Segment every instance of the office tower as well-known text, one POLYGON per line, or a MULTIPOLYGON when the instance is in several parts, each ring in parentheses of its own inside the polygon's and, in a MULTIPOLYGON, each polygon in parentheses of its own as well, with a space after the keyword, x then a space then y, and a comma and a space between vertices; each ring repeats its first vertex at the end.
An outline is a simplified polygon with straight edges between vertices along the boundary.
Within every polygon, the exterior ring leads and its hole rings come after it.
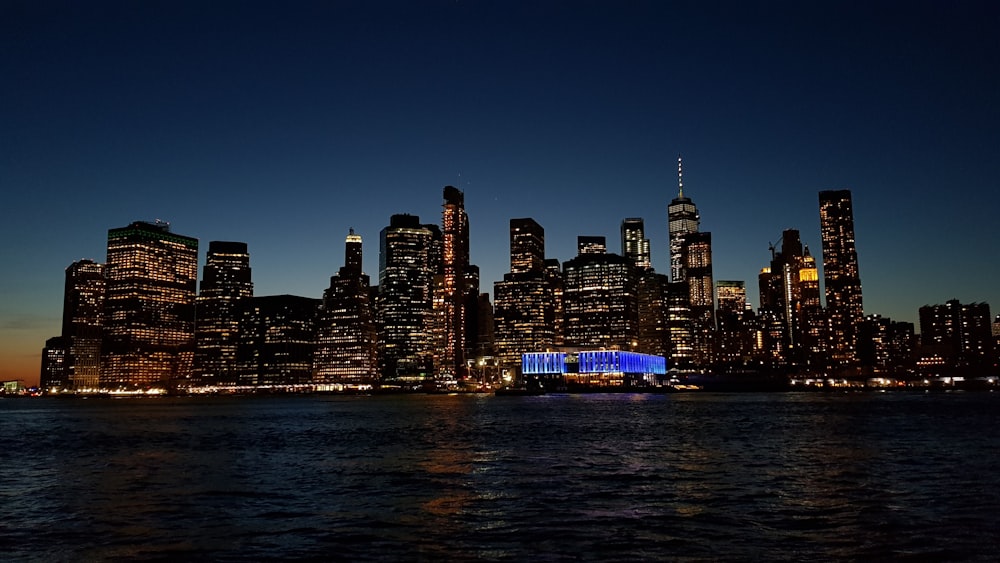
POLYGON ((913 366, 914 338, 914 324, 904 322, 896 322, 879 315, 866 315, 858 327, 858 359, 861 366, 875 374, 904 375, 910 374, 913 366))
POLYGON ((686 281, 667 283, 666 302, 670 343, 670 364, 681 371, 693 369, 694 349, 693 322, 689 294, 689 287, 686 281))
POLYGON ((66 270, 62 330, 62 334, 67 346, 65 365, 67 372, 68 386, 78 390, 94 390, 99 387, 101 343, 104 320, 104 308, 107 284, 104 265, 88 260, 81 260, 71 264, 66 270))
POLYGON ((196 305, 194 380, 202 385, 234 385, 238 383, 241 370, 237 360, 242 323, 253 294, 253 289, 247 244, 242 242, 210 241, 196 305))
POLYGON ((606 243, 606 238, 603 236, 578 236, 578 254, 606 254, 607 250, 606 243))
POLYGON ((478 265, 469 265, 466 269, 464 277, 464 299, 465 321, 464 325, 465 343, 465 350, 464 355, 467 365, 481 355, 479 336, 479 322, 480 272, 478 265))
POLYGON ((994 359, 993 340, 989 305, 985 303, 962 304, 957 300, 951 300, 942 305, 923 306, 919 310, 922 361, 928 357, 934 356, 939 357, 946 369, 964 369, 968 368, 983 369, 991 367, 994 359))
POLYGON ((195 303, 198 250, 198 239, 172 233, 167 223, 134 222, 127 227, 109 229, 106 268, 107 280, 102 353, 101 386, 105 388, 127 388, 170 387, 185 384, 190 376, 194 353, 195 303))
POLYGON ((645 236, 643 219, 639 218, 625 218, 621 225, 621 251, 623 256, 633 261, 639 271, 644 271, 652 268, 650 256, 650 242, 645 236))
POLYGON ((469 266, 469 222, 464 206, 464 193, 452 186, 446 186, 443 191, 442 232, 443 237, 442 258, 442 277, 440 286, 441 296, 434 302, 440 304, 440 309, 435 311, 439 316, 441 335, 443 346, 436 353, 435 374, 445 379, 464 376, 466 371, 465 363, 467 302, 465 277, 469 266))
POLYGON ((684 196, 683 186, 682 163, 680 155, 678 161, 678 197, 672 200, 668 207, 669 237, 671 278, 672 282, 686 281, 686 277, 683 258, 683 237, 688 234, 698 232, 699 228, 700 218, 696 207, 690 198, 684 196))
POLYGON ((753 347, 752 316, 752 309, 748 307, 745 282, 739 281, 719 280, 717 284, 717 293, 718 307, 717 316, 718 330, 716 342, 716 358, 719 363, 726 365, 742 365, 748 363, 751 359, 753 347))
POLYGON ((562 264, 558 259, 554 258, 544 260, 545 275, 552 292, 553 308, 553 339, 555 347, 564 345, 564 281, 562 271, 562 264))
POLYGON ((519 366, 522 354, 530 352, 538 352, 550 349, 555 344, 555 331, 553 285, 545 268, 544 249, 544 229, 531 218, 510 220, 510 273, 504 275, 504 279, 494 283, 494 299, 495 344, 499 364, 509 369, 519 366))
POLYGON ((668 295, 670 279, 668 275, 655 273, 651 268, 638 272, 638 352, 666 357, 670 356, 671 345, 669 304, 668 295))
POLYGON ((315 321, 322 300, 291 295, 252 297, 241 333, 240 359, 242 367, 240 385, 268 386, 306 385, 311 383, 313 358, 315 349, 315 321))
POLYGON ((829 351, 831 361, 841 364, 853 364, 856 360, 856 329, 863 316, 862 294, 855 240, 851 190, 831 190, 819 192, 823 264, 827 311, 829 322, 829 351))
POLYGON ((72 382, 68 376, 67 362, 66 358, 69 346, 65 338, 60 336, 47 339, 41 355, 41 363, 39 387, 46 391, 66 390, 72 386, 72 382))
POLYGON ((632 350, 638 347, 638 311, 637 278, 634 264, 626 258, 615 254, 597 253, 592 247, 580 244, 580 255, 563 264, 564 290, 563 294, 565 345, 578 347, 632 350))
POLYGON ((514 274, 528 272, 541 271, 544 267, 544 230, 537 222, 530 218, 517 218, 510 220, 510 272, 514 274))
POLYGON ((705 232, 686 233, 681 238, 682 258, 688 290, 691 317, 693 361, 696 365, 707 366, 712 362, 712 351, 715 329, 714 310, 715 306, 711 244, 711 233, 705 232))
POLYGON ((421 225, 418 216, 398 214, 391 217, 390 224, 380 232, 379 287, 376 310, 377 354, 380 375, 384 379, 420 379, 431 376, 433 354, 431 337, 433 277, 436 273, 435 266, 439 263, 440 231, 430 225, 421 225))
POLYGON ((478 312, 478 325, 477 329, 478 333, 479 357, 495 356, 495 326, 494 309, 488 293, 480 293, 477 304, 478 312))
POLYGON ((351 229, 345 240, 345 265, 331 278, 329 287, 325 290, 316 325, 316 345, 313 361, 313 382, 319 384, 370 385, 377 382, 376 335, 369 276, 362 271, 362 238, 351 229))

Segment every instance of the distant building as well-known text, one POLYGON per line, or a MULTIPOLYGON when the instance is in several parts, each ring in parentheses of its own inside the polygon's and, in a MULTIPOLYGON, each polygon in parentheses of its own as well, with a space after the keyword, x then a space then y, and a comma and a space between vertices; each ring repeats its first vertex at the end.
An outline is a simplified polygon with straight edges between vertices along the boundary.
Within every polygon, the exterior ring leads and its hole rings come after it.
MULTIPOLYGON (((435 304, 440 306, 435 310, 441 332, 441 346, 436 350, 435 365, 435 375, 442 378, 463 377, 466 373, 465 356, 468 337, 466 319, 468 315, 468 306, 466 277, 469 269, 469 221, 464 206, 464 193, 452 186, 446 186, 443 193, 444 199, 442 215, 443 255, 439 298, 435 298, 435 304)), ((478 291, 474 294, 478 300, 478 291)))
POLYGON ((725 365, 741 365, 749 363, 752 359, 753 341, 752 322, 752 309, 748 307, 745 282, 741 281, 720 280, 716 282, 718 303, 717 318, 718 329, 716 341, 716 361, 725 365))
POLYGON ((862 292, 856 248, 851 190, 820 191, 819 197, 824 279, 827 315, 829 320, 829 348, 830 358, 834 365, 850 365, 857 361, 857 328, 863 317, 862 292))
POLYGON ((606 254, 607 250, 606 238, 603 236, 578 236, 577 246, 579 255, 588 254, 606 254))
POLYGON ((172 233, 167 223, 135 222, 125 227, 110 229, 108 233, 107 264, 107 280, 102 353, 101 386, 107 388, 169 387, 186 384, 191 374, 195 345, 195 304, 198 250, 198 239, 172 233))
POLYGON ((879 315, 867 315, 858 327, 858 357, 860 365, 874 374, 904 374, 914 366, 914 324, 904 322, 895 322, 879 315))
POLYGON ((920 360, 924 366, 938 364, 937 359, 941 360, 940 366, 944 369, 968 369, 975 373, 993 367, 994 359, 993 339, 989 306, 985 303, 962 304, 957 300, 951 300, 942 305, 929 305, 919 308, 919 316, 921 340, 920 345, 920 360))
POLYGON ((544 229, 530 217, 510 220, 510 273, 504 275, 504 279, 494 283, 494 302, 495 344, 499 365, 509 368, 516 368, 523 353, 549 350, 555 343, 555 303, 552 284, 545 270, 544 245, 544 229))
POLYGON ((362 272, 362 238, 351 229, 346 239, 345 264, 336 275, 332 276, 318 315, 316 331, 316 345, 313 362, 313 382, 320 384, 373 385, 378 379, 376 356, 376 334, 369 276, 362 272))
POLYGON ((670 307, 669 290, 670 286, 669 275, 655 273, 652 268, 638 273, 638 283, 637 287, 638 301, 638 352, 666 357, 670 356, 671 350, 670 307))
POLYGON ((678 196, 668 204, 668 221, 670 256, 670 274, 672 282, 686 281, 686 272, 683 256, 683 237, 691 233, 695 233, 699 231, 700 217, 698 211, 692 200, 684 195, 683 186, 682 163, 679 155, 678 160, 678 196))
POLYGON ((563 264, 564 291, 563 296, 565 342, 567 346, 624 350, 634 350, 638 345, 638 309, 637 278, 634 264, 626 258, 615 254, 599 253, 589 248, 581 242, 579 255, 563 264))
POLYGON ((688 292, 691 319, 693 362, 700 366, 709 366, 713 360, 714 335, 716 330, 714 313, 715 307, 712 259, 711 233, 707 232, 686 233, 681 237, 682 257, 688 292))
POLYGON ((65 338, 60 336, 47 339, 41 355, 40 388, 47 391, 54 390, 62 390, 71 388, 71 382, 68 375, 66 360, 68 345, 65 338))
POLYGON ((434 225, 422 225, 416 215, 397 214, 391 217, 390 224, 380 233, 379 286, 376 306, 377 354, 380 375, 385 381, 399 378, 420 379, 431 376, 433 355, 431 330, 433 278, 437 272, 436 267, 440 262, 440 231, 434 225))
POLYGON ((621 225, 621 254, 632 261, 636 266, 637 270, 641 272, 652 268, 650 253, 650 240, 645 236, 644 227, 644 222, 642 218, 625 218, 621 225))
POLYGON ((240 385, 296 385, 309 384, 312 380, 312 364, 315 347, 315 324, 321 300, 291 295, 253 296, 241 335, 240 355, 242 368, 240 385))
POLYGON ((253 289, 247 244, 242 242, 210 241, 199 294, 196 300, 196 315, 194 371, 194 382, 204 385, 235 385, 240 380, 240 368, 238 360, 242 324, 253 295, 253 289))
POLYGON ((100 360, 107 282, 104 265, 88 260, 81 260, 71 264, 66 270, 62 330, 62 335, 67 345, 65 363, 67 386, 77 390, 97 390, 100 384, 100 360))

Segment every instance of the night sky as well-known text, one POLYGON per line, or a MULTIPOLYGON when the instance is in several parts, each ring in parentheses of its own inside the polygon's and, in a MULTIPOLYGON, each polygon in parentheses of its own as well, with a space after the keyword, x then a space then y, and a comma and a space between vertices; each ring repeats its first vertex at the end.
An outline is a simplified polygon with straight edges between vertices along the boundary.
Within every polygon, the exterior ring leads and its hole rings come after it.
POLYGON ((344 238, 351 227, 365 239, 365 270, 377 280, 378 235, 393 213, 418 214, 424 222, 440 223, 443 185, 462 188, 471 225, 471 259, 481 267, 484 292, 508 270, 508 220, 531 216, 546 229, 547 258, 571 259, 577 235, 606 235, 610 251, 619 252, 619 224, 624 217, 644 217, 655 269, 668 273, 666 205, 677 194, 676 159, 683 154, 685 192, 699 207, 702 231, 712 231, 715 280, 745 280, 755 307, 757 275, 785 228, 795 228, 819 260, 818 191, 851 188, 865 311, 916 323, 918 307, 952 300, 989 302, 1000 313, 997 213, 1000 208, 1000 5, 994 2, 750 3, 428 1, 424 2, 49 2, 8 0, 0 4, 0 188, 0 235, 4 272, 0 279, 0 378, 37 382, 43 341, 60 333, 64 269, 81 257, 105 261, 107 230, 138 220, 167 220, 174 232, 201 239, 201 265, 210 240, 247 241, 257 295, 289 293, 319 298, 343 260, 344 238))

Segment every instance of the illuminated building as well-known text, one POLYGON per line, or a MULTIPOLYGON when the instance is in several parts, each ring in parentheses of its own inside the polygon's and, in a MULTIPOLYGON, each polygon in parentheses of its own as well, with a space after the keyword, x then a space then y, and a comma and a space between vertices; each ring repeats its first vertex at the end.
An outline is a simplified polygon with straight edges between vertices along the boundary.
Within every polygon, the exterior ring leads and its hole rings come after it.
POLYGON ((920 336, 920 354, 922 359, 936 355, 942 359, 946 368, 952 368, 981 370, 992 366, 994 358, 993 340, 989 305, 985 303, 962 304, 957 300, 951 300, 942 305, 929 305, 919 308, 920 336))
POLYGON ((100 358, 107 282, 104 265, 88 260, 81 260, 71 264, 66 270, 62 330, 62 334, 67 346, 65 365, 67 372, 68 386, 78 390, 90 390, 99 388, 100 366, 100 358))
POLYGON ((879 315, 867 315, 858 327, 858 359, 861 366, 877 374, 906 374, 913 365, 914 339, 914 324, 904 322, 895 322, 879 315))
POLYGON ((522 356, 521 365, 522 372, 525 378, 537 380, 550 387, 563 385, 585 387, 645 387, 664 383, 667 371, 666 360, 661 356, 618 350, 599 350, 593 351, 527 353, 522 356))
POLYGON ((642 218, 625 218, 621 225, 621 252, 623 256, 633 261, 639 271, 644 271, 652 268, 650 256, 650 241, 645 237, 644 228, 644 223, 642 218))
POLYGON ((464 277, 464 301, 465 321, 464 325, 465 343, 465 351, 464 356, 467 362, 473 360, 480 355, 480 344, 479 340, 480 328, 479 308, 480 288, 480 274, 479 267, 475 265, 469 265, 466 269, 464 277))
POLYGON ((703 366, 709 365, 712 361, 715 327, 714 311, 715 307, 711 239, 711 233, 705 232, 686 233, 681 239, 683 263, 688 290, 691 318, 693 361, 696 365, 703 366))
POLYGON ((443 191, 442 232, 443 236, 442 257, 442 278, 439 287, 442 294, 434 299, 441 335, 442 346, 435 351, 435 374, 441 378, 462 377, 466 374, 465 356, 467 340, 467 291, 466 276, 469 269, 469 222, 464 206, 464 193, 452 186, 446 186, 443 191))
POLYGON ((837 364, 852 364, 856 362, 856 331, 863 315, 862 294, 855 240, 851 190, 820 191, 819 197, 824 279, 827 315, 829 320, 829 347, 830 359, 837 364))
POLYGON ((666 357, 670 355, 671 342, 669 300, 668 296, 669 286, 669 276, 656 273, 649 269, 638 273, 638 352, 666 357))
POLYGON ((671 364, 680 370, 689 370, 693 368, 694 350, 693 324, 688 285, 686 281, 667 283, 666 297, 667 319, 670 343, 669 347, 671 364))
POLYGON ((362 238, 351 229, 345 240, 345 265, 331 278, 329 287, 325 290, 316 325, 316 344, 313 361, 313 382, 320 384, 373 384, 377 381, 376 336, 369 277, 362 270, 362 238))
POLYGON ((169 387, 185 383, 190 377, 195 345, 195 303, 198 249, 197 239, 172 233, 166 223, 135 222, 127 226, 108 230, 107 266, 107 281, 102 352, 101 384, 103 388, 126 388, 169 387))
POLYGON ((615 254, 597 253, 581 243, 581 254, 563 264, 564 287, 563 299, 565 342, 567 346, 624 350, 634 350, 638 345, 638 307, 637 282, 634 264, 626 258, 615 254))
POLYGON ((430 225, 421 225, 418 216, 399 214, 391 217, 389 226, 380 233, 379 286, 376 311, 377 353, 379 372, 383 380, 399 378, 420 379, 431 375, 433 355, 431 335, 433 278, 440 260, 440 231, 430 225))
POLYGON ((739 365, 748 363, 751 359, 753 347, 752 334, 752 310, 748 307, 745 282, 721 280, 716 283, 718 306, 717 316, 718 330, 716 342, 716 360, 722 364, 739 365))
POLYGON ((544 260, 545 275, 552 292, 553 308, 553 320, 554 344, 561 347, 564 343, 564 283, 561 262, 557 259, 553 258, 544 260))
POLYGON ((44 390, 61 390, 69 388, 72 384, 69 378, 66 362, 66 358, 69 346, 65 338, 60 335, 47 340, 42 351, 39 387, 44 390))
POLYGON ((606 238, 602 236, 579 236, 577 245, 578 249, 578 254, 606 254, 607 251, 606 238))
POLYGON ((555 334, 553 286, 545 268, 544 249, 544 229, 531 218, 510 220, 510 273, 504 275, 504 279, 494 283, 494 313, 496 353, 500 365, 515 369, 523 353, 549 350, 555 343, 555 334))
POLYGON ((291 295, 252 297, 251 302, 241 334, 240 358, 243 369, 241 374, 240 385, 293 385, 310 383, 312 376, 312 363, 315 347, 315 321, 322 300, 291 295))
POLYGON ((684 196, 683 187, 682 162, 679 155, 678 160, 678 197, 672 200, 668 207, 669 237, 671 278, 672 282, 686 281, 683 252, 683 240, 685 235, 699 231, 700 217, 696 207, 690 198, 684 196))
POLYGON ((240 242, 210 241, 199 294, 196 300, 196 315, 194 371, 194 380, 203 385, 235 385, 239 380, 240 369, 237 361, 241 324, 253 294, 253 289, 247 244, 240 242))

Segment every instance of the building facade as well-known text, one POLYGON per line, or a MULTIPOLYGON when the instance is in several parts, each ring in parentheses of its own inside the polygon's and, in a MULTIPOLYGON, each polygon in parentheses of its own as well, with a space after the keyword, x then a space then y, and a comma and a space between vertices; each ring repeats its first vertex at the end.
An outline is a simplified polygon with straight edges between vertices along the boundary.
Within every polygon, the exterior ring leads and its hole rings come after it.
POLYGON ((563 279, 564 342, 566 346, 626 350, 635 350, 638 346, 638 309, 637 278, 634 264, 626 258, 619 255, 586 251, 563 264, 563 279))
POLYGON ((829 320, 829 332, 828 336, 830 360, 836 366, 849 366, 857 362, 857 328, 863 317, 862 292, 855 239, 852 197, 850 190, 829 190, 819 192, 820 221, 822 244, 822 254, 827 316, 829 320))
POLYGON ((100 360, 107 282, 104 265, 88 260, 80 260, 70 265, 66 270, 62 330, 62 334, 67 346, 65 364, 67 372, 68 386, 76 390, 97 390, 100 385, 100 360))
POLYGON ((182 386, 189 383, 195 347, 195 307, 198 249, 198 239, 172 233, 167 223, 135 222, 125 227, 110 229, 108 233, 107 260, 107 283, 102 350, 101 387, 106 388, 137 388, 182 386))
POLYGON ((252 275, 247 244, 242 242, 210 241, 199 292, 196 302, 196 328, 195 333, 196 347, 194 359, 194 380, 200 385, 236 385, 239 381, 241 372, 238 359, 243 321, 253 295, 252 275))

